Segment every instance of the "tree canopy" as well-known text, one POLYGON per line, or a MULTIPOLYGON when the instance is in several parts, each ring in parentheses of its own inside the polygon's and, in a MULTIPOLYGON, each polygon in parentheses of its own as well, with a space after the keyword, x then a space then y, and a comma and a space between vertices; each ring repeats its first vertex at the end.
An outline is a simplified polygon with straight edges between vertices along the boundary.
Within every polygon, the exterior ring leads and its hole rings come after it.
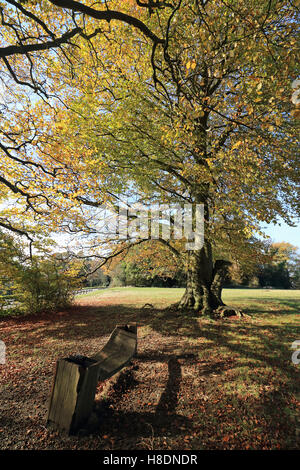
MULTIPOLYGON (((251 240, 262 222, 276 222, 280 217, 290 224, 292 215, 299 214, 297 140, 297 127, 291 97, 293 92, 292 83, 297 75, 296 65, 297 9, 293 2, 248 0, 244 2, 219 0, 163 2, 117 1, 103 2, 101 12, 90 4, 71 1, 33 2, 9 2, 9 9, 2 8, 3 43, 1 76, 6 78, 5 92, 6 101, 1 104, 3 117, 1 150, 4 164, 0 177, 3 208, 0 224, 33 238, 32 222, 45 230, 93 233, 96 252, 100 242, 94 209, 106 203, 114 204, 129 193, 145 204, 179 202, 202 203, 205 215, 205 246, 200 252, 187 254, 189 268, 194 274, 191 305, 203 306, 203 291, 211 291, 217 271, 222 266, 217 257, 227 260, 252 246, 251 240), (32 91, 41 97, 33 97, 32 91)), ((173 252, 182 253, 182 246, 168 243, 173 252)), ((117 252, 121 247, 113 241, 111 248, 117 252)))

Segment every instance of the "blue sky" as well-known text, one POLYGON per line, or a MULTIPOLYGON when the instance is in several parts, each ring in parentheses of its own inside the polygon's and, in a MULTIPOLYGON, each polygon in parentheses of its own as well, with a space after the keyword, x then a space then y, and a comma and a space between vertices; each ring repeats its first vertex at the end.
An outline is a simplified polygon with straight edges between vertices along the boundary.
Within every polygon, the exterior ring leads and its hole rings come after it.
POLYGON ((288 242, 296 246, 300 249, 300 223, 295 227, 291 227, 284 223, 281 223, 281 225, 266 224, 262 226, 265 233, 271 237, 274 242, 279 242, 283 241, 288 242))

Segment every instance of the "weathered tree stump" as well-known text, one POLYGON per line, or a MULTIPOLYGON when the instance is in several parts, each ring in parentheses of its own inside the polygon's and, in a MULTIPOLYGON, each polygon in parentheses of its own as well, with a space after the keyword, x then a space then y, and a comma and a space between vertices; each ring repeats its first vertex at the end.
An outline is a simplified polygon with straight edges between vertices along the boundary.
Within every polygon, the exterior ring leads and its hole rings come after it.
POLYGON ((98 353, 90 358, 79 355, 61 359, 57 361, 56 372, 49 407, 47 422, 47 426, 69 434, 75 434, 87 421, 93 409, 94 399, 98 382, 106 380, 111 377, 127 365, 136 353, 137 347, 137 328, 136 324, 116 326, 104 348, 98 353))

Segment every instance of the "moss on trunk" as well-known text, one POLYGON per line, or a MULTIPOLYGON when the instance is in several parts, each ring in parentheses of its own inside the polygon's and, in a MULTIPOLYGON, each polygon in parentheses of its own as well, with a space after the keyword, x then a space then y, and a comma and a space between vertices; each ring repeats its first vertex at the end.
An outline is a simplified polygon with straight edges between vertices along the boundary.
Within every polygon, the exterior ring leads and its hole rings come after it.
POLYGON ((224 305, 221 296, 224 279, 226 275, 227 269, 230 264, 228 261, 218 260, 213 264, 212 251, 210 243, 206 242, 202 249, 188 252, 187 267, 187 283, 185 292, 179 303, 179 309, 191 309, 202 314, 210 314, 220 306, 224 305))

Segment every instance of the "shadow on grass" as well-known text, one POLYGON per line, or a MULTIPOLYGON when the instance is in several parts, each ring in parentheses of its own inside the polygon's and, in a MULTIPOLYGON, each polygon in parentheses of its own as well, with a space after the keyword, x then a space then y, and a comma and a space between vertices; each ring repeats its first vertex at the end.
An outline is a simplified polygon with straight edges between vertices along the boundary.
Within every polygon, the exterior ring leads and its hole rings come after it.
MULTIPOLYGON (((290 315, 299 314, 300 310, 300 300, 295 299, 285 299, 278 297, 274 297, 267 299, 261 298, 263 299, 247 297, 243 297, 242 299, 238 299, 243 311, 246 313, 258 315, 264 317, 267 315, 277 316, 286 315, 290 315)), ((227 303, 230 305, 230 302, 227 303)))
MULTIPOLYGON (((132 307, 114 305, 102 307, 95 307, 77 306, 68 311, 47 316, 41 328, 33 328, 25 332, 26 336, 33 335, 35 345, 46 338, 55 339, 62 344, 66 341, 75 343, 81 340, 99 338, 100 345, 113 330, 117 324, 125 324, 129 322, 136 321, 140 327, 146 326, 163 335, 172 337, 186 342, 194 339, 196 341, 188 349, 196 353, 216 351, 216 347, 226 348, 227 352, 238 353, 240 357, 259 361, 263 364, 289 371, 294 378, 296 372, 291 362, 291 352, 289 348, 292 342, 300 338, 300 327, 295 326, 295 321, 286 321, 282 324, 259 323, 251 320, 241 320, 235 321, 223 320, 199 319, 190 315, 171 310, 143 309, 136 309, 132 307)), ((33 323, 33 316, 17 320, 23 323, 33 323)), ((166 344, 163 352, 172 354, 166 344)), ((36 322, 43 321, 43 317, 38 317, 36 322)), ((273 317, 273 312, 268 315, 273 317)), ((262 318, 266 319, 266 313, 262 318)), ((151 344, 151 333, 149 339, 151 344)))
MULTIPOLYGON (((239 368, 247 367, 246 372, 259 389, 269 385, 267 381, 273 371, 276 378, 272 383, 273 389, 265 392, 255 401, 250 401, 251 406, 258 407, 257 416, 266 422, 261 429, 270 436, 279 428, 282 436, 287 435, 289 440, 289 446, 293 446, 292 428, 295 427, 293 409, 289 404, 289 398, 299 392, 299 369, 292 364, 290 346, 293 341, 300 338, 300 328, 295 326, 295 318, 288 318, 298 312, 296 301, 279 300, 284 308, 280 311, 263 313, 261 322, 249 319, 236 321, 201 319, 170 310, 144 309, 115 305, 99 307, 77 306, 67 311, 51 315, 19 318, 14 324, 28 324, 25 335, 32 335, 35 344, 47 338, 51 338, 62 344, 66 341, 77 343, 82 340, 99 338, 100 345, 113 330, 116 324, 125 324, 132 321, 137 321, 138 325, 148 327, 150 332, 144 342, 144 349, 148 338, 151 349, 151 330, 170 339, 159 346, 161 354, 154 350, 152 354, 146 353, 138 355, 137 362, 159 361, 168 363, 169 376, 164 390, 154 412, 124 410, 120 411, 114 404, 120 399, 120 395, 129 390, 134 390, 138 384, 129 370, 117 383, 115 389, 106 401, 97 403, 96 411, 100 424, 98 428, 101 435, 109 434, 116 440, 131 441, 131 448, 136 448, 142 439, 146 439, 149 447, 154 436, 164 437, 166 430, 174 437, 186 433, 185 427, 191 428, 193 423, 186 417, 176 413, 180 385, 182 377, 180 358, 186 358, 191 350, 190 358, 195 358, 198 365, 197 374, 205 379, 214 395, 218 392, 217 388, 222 375, 224 380, 228 371, 237 373, 233 380, 242 381, 239 368), (177 341, 184 355, 177 355, 172 349, 177 341), (284 323, 280 324, 277 319, 277 315, 286 315, 284 323), (256 375, 258 368, 262 373, 256 375), (252 366, 257 370, 252 372, 252 366)), ((206 413, 202 420, 201 431, 206 432, 206 428, 213 429, 215 425, 217 404, 209 398, 204 403, 206 413)), ((238 398, 233 412, 241 417, 245 404, 243 399, 238 398)), ((232 395, 224 391, 221 406, 231 399, 232 395)), ((262 313, 263 307, 255 307, 250 310, 262 313)), ((232 423, 237 419, 233 414, 232 423)), ((253 432, 253 424, 249 429, 253 432)), ((253 412, 248 410, 248 416, 253 412)))
POLYGON ((168 379, 167 383, 154 412, 148 412, 118 411, 117 405, 121 395, 134 389, 138 384, 133 375, 130 369, 121 374, 112 391, 107 400, 97 400, 95 403, 95 410, 98 420, 97 428, 100 430, 98 432, 95 428, 94 432, 102 435, 109 434, 110 438, 119 441, 129 441, 132 447, 136 449, 142 438, 148 440, 148 446, 151 446, 151 440, 165 435, 167 430, 169 436, 178 436, 184 433, 187 427, 191 428, 191 420, 183 416, 176 413, 180 384, 182 379, 181 366, 178 359, 187 356, 145 355, 139 355, 137 361, 152 361, 167 362, 168 366, 168 379))
POLYGON ((292 352, 290 348, 293 341, 300 338, 300 324, 297 326, 294 321, 288 322, 281 324, 258 323, 251 320, 238 320, 234 321, 226 320, 199 320, 194 317, 190 317, 186 315, 181 317, 176 314, 172 314, 165 313, 164 318, 161 313, 149 319, 149 326, 162 334, 171 335, 181 335, 188 338, 201 339, 206 341, 193 346, 196 353, 204 350, 208 351, 212 349, 216 350, 216 347, 225 348, 227 353, 238 353, 239 358, 253 359, 260 362, 264 365, 279 368, 290 373, 292 378, 296 378, 298 371, 293 365, 291 359, 292 352))

